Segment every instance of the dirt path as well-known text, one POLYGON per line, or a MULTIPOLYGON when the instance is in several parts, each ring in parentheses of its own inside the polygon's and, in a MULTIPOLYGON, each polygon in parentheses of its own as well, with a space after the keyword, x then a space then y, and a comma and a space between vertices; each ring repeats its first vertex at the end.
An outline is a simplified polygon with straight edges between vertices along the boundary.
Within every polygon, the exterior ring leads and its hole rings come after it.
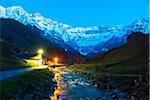
POLYGON ((134 77, 140 77, 142 75, 138 74, 115 74, 103 73, 99 73, 88 71, 77 69, 75 70, 77 71, 89 74, 94 74, 99 75, 112 76, 121 76, 134 77))
POLYGON ((15 70, 4 71, 0 71, 0 80, 2 80, 14 77, 22 74, 28 72, 32 71, 36 69, 45 69, 48 67, 44 65, 44 66, 37 67, 33 67, 21 69, 15 70))

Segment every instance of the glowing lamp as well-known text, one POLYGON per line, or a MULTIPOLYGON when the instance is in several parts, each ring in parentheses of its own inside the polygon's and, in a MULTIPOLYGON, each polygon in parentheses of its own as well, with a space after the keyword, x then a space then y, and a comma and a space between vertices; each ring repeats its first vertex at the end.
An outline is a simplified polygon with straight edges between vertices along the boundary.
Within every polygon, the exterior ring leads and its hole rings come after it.
POLYGON ((53 60, 56 65, 58 62, 58 57, 55 57, 53 60))
POLYGON ((43 49, 39 49, 38 52, 38 54, 43 54, 44 50, 43 52, 43 49))

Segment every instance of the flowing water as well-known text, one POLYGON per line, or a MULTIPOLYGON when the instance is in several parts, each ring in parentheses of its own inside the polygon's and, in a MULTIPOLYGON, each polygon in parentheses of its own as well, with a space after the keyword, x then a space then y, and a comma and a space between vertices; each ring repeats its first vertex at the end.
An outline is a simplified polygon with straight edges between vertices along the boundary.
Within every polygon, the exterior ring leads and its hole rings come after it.
MULTIPOLYGON (((92 82, 88 80, 81 76, 71 73, 62 69, 65 69, 62 67, 59 68, 57 68, 53 69, 53 70, 55 74, 54 79, 57 83, 57 87, 54 92, 53 96, 50 97, 51 100, 112 100, 110 95, 107 91, 103 89, 99 89, 95 87, 90 84, 92 82)), ((122 98, 123 99, 118 99, 121 100, 127 100, 122 98)))

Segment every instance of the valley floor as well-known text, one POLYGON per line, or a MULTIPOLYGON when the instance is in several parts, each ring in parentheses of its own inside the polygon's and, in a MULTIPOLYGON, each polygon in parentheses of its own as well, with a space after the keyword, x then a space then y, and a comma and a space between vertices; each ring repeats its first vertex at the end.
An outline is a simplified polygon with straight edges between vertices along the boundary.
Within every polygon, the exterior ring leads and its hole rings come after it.
POLYGON ((1 91, 4 91, 0 93, 1 95, 1 99, 25 99, 29 100, 36 99, 43 99, 48 100, 49 98, 52 100, 61 100, 67 99, 72 100, 89 99, 111 100, 112 98, 115 99, 123 100, 123 99, 127 100, 129 99, 127 95, 124 93, 116 89, 110 90, 106 89, 102 87, 100 88, 95 84, 93 84, 93 80, 89 79, 86 78, 86 77, 75 74, 69 71, 68 71, 66 67, 55 67, 57 68, 48 67, 48 70, 43 69, 39 69, 33 70, 29 72, 16 77, 7 79, 1 80, 1 91), (53 75, 52 73, 53 71, 53 75))

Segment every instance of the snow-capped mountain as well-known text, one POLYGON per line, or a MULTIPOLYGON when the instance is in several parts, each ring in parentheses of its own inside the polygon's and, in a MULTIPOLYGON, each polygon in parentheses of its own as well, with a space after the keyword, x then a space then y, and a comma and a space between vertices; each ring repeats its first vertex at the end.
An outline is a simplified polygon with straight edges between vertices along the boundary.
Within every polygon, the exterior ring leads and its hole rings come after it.
POLYGON ((61 22, 54 21, 48 18, 45 18, 38 13, 32 14, 27 13, 22 7, 18 6, 16 6, 5 8, 1 6, 0 7, 0 18, 5 18, 14 19, 20 22, 25 25, 28 25, 35 26, 44 32, 42 36, 48 39, 54 39, 52 40, 58 43, 60 42, 56 40, 62 39, 67 45, 80 52, 80 54, 85 55, 91 54, 93 53, 104 52, 108 50, 123 44, 126 42, 128 35, 129 35, 133 32, 143 32, 144 34, 148 34, 149 32, 150 27, 149 26, 149 19, 145 19, 141 18, 142 19, 137 20, 130 25, 126 26, 122 25, 110 26, 87 27, 86 28, 80 27, 73 27, 69 25, 60 23, 61 22))

